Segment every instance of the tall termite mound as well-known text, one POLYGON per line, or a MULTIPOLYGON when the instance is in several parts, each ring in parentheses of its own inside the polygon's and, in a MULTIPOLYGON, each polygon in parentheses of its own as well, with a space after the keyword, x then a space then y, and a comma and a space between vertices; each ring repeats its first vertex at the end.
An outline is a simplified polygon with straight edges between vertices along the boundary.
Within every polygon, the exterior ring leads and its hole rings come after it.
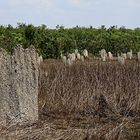
POLYGON ((9 55, 4 49, 0 49, 0 124, 3 125, 7 125, 8 123, 25 122, 32 122, 38 120, 38 84, 39 70, 37 61, 38 57, 38 56, 33 46, 23 50, 22 46, 19 46, 13 50, 12 54, 9 55))

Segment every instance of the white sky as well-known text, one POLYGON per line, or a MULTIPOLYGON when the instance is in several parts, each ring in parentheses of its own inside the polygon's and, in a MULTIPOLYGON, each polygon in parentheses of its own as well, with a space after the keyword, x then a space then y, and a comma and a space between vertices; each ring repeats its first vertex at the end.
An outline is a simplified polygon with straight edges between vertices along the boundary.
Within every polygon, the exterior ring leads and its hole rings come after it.
POLYGON ((102 25, 106 25, 107 27, 115 25, 122 26, 124 26, 128 28, 133 28, 140 27, 140 0, 0 0, 0 24, 3 25, 11 24, 12 25, 17 25, 17 23, 23 23, 37 25, 45 24, 50 28, 55 28, 57 24, 62 25, 66 27, 72 27, 77 25, 82 26, 86 26, 86 27, 91 25, 94 27, 98 27, 102 25))

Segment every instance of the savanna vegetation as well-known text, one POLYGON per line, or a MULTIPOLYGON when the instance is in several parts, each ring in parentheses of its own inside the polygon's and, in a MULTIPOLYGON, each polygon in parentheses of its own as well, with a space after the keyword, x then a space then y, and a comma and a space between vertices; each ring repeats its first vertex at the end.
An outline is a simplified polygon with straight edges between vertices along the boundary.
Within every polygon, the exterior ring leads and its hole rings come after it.
POLYGON ((19 43, 23 45, 24 47, 28 47, 30 44, 34 45, 39 53, 42 54, 43 58, 59 58, 61 52, 64 54, 68 52, 72 52, 76 47, 79 51, 86 48, 89 52, 90 53, 95 55, 96 54, 103 48, 115 54, 118 52, 125 52, 130 50, 130 48, 132 49, 134 53, 135 53, 140 50, 140 28, 130 29, 128 29, 124 27, 117 28, 117 26, 113 26, 109 28, 104 27, 106 26, 101 26, 101 27, 97 29, 91 26, 92 27, 79 27, 77 26, 73 28, 68 29, 62 26, 57 25, 55 29, 50 29, 45 25, 43 25, 36 27, 30 24, 30 25, 23 24, 19 23, 16 28, 11 26, 12 25, 4 26, 0 26, 0 47, 4 48, 8 51, 11 52, 14 47, 19 43))
MULTIPOLYGON (((63 64, 61 60, 48 59, 43 61, 40 66, 39 89, 38 99, 39 111, 39 119, 36 123, 23 125, 17 124, 0 130, 0 135, 9 139, 13 138, 15 140, 24 140, 28 139, 33 140, 140 140, 140 64, 133 56, 133 60, 126 60, 125 65, 120 65, 117 61, 109 60, 103 62, 98 59, 87 59, 83 62, 77 60, 72 66, 63 64)), ((86 48, 90 54, 98 55, 99 51, 104 48, 107 52, 110 51, 115 55, 119 52, 126 52, 132 49, 134 54, 140 50, 140 28, 132 29, 126 29, 125 27, 117 28, 115 25, 107 29, 104 25, 97 29, 92 27, 87 28, 78 26, 73 28, 67 29, 62 26, 57 26, 56 29, 49 29, 44 25, 37 27, 32 25, 18 24, 17 28, 9 25, 0 27, 0 47, 5 49, 10 53, 17 44, 22 44, 25 48, 31 45, 35 46, 37 51, 45 58, 59 58, 61 53, 66 54, 77 49, 81 51, 86 48)))

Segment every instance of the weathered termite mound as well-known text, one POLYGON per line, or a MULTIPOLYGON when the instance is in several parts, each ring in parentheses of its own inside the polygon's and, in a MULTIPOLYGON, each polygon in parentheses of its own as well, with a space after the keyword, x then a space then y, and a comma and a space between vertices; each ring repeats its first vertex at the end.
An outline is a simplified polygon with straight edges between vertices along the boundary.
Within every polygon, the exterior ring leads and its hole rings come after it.
POLYGON ((38 84, 39 70, 37 60, 38 56, 34 48, 35 47, 26 48, 28 49, 23 49, 22 46, 18 46, 17 48, 13 50, 12 55, 9 55, 5 50, 1 49, 0 50, 0 125, 5 125, 18 122, 32 122, 38 120, 38 84))

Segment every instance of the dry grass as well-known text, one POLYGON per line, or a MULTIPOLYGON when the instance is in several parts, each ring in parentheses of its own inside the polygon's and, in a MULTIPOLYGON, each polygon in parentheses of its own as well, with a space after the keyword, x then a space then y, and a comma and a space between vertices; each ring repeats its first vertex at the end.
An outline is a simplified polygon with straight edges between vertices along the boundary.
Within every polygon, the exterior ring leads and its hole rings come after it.
POLYGON ((104 63, 98 60, 92 61, 88 61, 84 63, 77 62, 77 63, 71 66, 66 66, 59 61, 51 60, 46 60, 41 67, 41 75, 39 99, 39 108, 40 120, 34 124, 27 124, 22 126, 18 125, 3 129, 1 132, 1 137, 8 138, 5 140, 97 140, 101 139, 110 140, 133 140, 140 139, 140 71, 140 63, 134 60, 125 62, 127 63, 124 66, 120 65, 115 61, 104 62, 104 63))
MULTIPOLYGON (((40 108, 43 112, 49 114, 49 113, 67 115, 72 114, 92 115, 101 117, 104 116, 116 115, 129 116, 133 117, 138 115, 140 111, 140 64, 133 61, 128 63, 124 66, 119 65, 115 62, 109 63, 98 62, 96 63, 78 63, 71 66, 66 66, 60 63, 52 63, 47 70, 48 72, 47 78, 44 74, 42 77, 39 98, 40 100, 39 105, 40 103, 40 108)), ((48 65, 46 63, 42 65, 48 65)), ((45 68, 45 66, 42 67, 45 68)))

